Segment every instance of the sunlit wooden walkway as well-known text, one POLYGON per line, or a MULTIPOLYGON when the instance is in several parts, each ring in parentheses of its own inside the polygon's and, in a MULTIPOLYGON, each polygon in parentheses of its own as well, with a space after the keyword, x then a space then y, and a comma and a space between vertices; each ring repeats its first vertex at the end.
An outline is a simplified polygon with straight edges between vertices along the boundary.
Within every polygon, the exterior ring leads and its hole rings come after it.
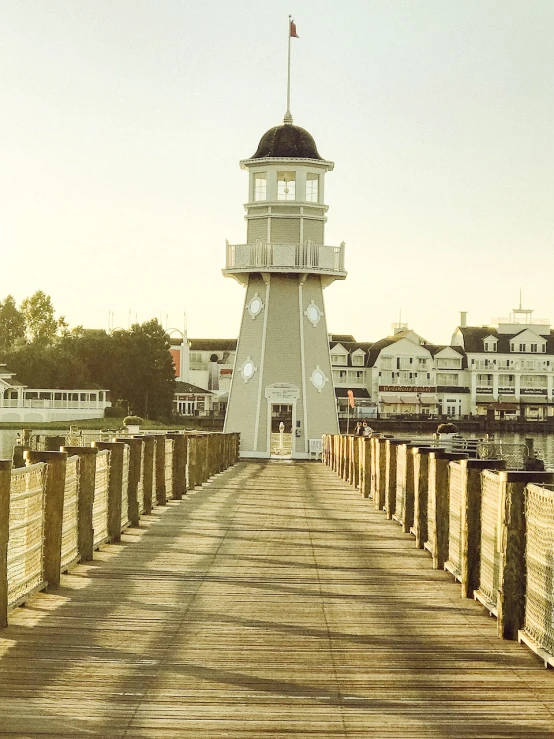
POLYGON ((554 675, 524 646, 496 639, 495 624, 477 603, 459 598, 459 588, 446 573, 431 570, 428 553, 414 549, 413 539, 319 463, 241 463, 180 501, 156 510, 140 529, 129 530, 122 544, 105 546, 92 564, 77 566, 54 593, 38 595, 11 616, 11 625, 0 633, 0 735, 18 739, 40 737, 218 738, 313 737, 488 739, 554 737, 554 675))

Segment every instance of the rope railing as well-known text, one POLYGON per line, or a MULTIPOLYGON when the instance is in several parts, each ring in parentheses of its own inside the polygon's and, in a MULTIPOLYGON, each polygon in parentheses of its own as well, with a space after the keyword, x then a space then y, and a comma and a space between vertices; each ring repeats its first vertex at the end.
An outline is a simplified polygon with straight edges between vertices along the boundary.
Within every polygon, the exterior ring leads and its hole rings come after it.
POLYGON ((554 473, 522 469, 530 455, 526 444, 504 444, 500 442, 448 445, 431 438, 414 439, 325 435, 322 440, 322 461, 373 503, 374 507, 401 524, 404 532, 414 535, 415 547, 428 549, 435 568, 448 570, 460 584, 463 597, 476 598, 497 620, 499 636, 525 642, 550 665, 554 666, 554 473))
POLYGON ((554 665, 554 491, 543 486, 528 484, 525 491, 525 512, 527 531, 525 557, 527 571, 526 586, 525 617, 523 627, 519 634, 520 640, 533 640, 531 645, 545 659, 545 663, 554 665))
POLYGON ((36 444, 23 453, 27 466, 12 468, 12 461, 0 460, 0 627, 7 625, 9 611, 29 598, 33 593, 46 587, 55 588, 60 584, 61 574, 77 564, 94 558, 94 552, 106 542, 118 542, 126 528, 138 525, 140 512, 151 511, 153 506, 166 504, 168 498, 179 501, 188 490, 202 484, 239 461, 240 434, 179 432, 175 433, 104 439, 87 437, 89 446, 74 445, 84 438, 73 433, 66 437, 49 437, 47 450, 39 450, 36 444))

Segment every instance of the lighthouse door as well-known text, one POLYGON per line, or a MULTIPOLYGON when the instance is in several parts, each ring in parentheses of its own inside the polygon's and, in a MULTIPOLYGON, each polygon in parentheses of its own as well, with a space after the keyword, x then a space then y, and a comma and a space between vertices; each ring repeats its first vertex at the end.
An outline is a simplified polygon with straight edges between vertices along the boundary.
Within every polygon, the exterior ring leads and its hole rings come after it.
POLYGON ((270 437, 271 449, 270 456, 276 458, 291 458, 293 450, 293 405, 272 403, 271 406, 271 433, 270 437))

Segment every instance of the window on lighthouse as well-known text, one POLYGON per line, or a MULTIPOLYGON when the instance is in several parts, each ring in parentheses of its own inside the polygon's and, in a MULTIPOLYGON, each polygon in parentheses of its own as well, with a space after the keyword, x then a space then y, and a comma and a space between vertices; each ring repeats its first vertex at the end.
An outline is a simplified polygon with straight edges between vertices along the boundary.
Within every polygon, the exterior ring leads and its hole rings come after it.
POLYGON ((261 173, 255 173, 254 178, 254 201, 265 201, 267 198, 267 180, 266 173, 265 172, 261 173))
POLYGON ((319 198, 319 174, 308 173, 306 181, 306 202, 318 202, 319 198))
POLYGON ((277 190, 278 200, 295 200, 296 172, 277 172, 277 190))

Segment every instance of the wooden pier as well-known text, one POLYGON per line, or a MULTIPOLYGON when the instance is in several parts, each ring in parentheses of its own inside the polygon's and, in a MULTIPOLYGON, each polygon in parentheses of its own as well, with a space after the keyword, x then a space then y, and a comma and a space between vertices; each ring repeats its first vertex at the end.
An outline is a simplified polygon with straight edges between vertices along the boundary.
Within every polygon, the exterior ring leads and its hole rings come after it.
POLYGON ((59 588, 30 597, 26 606, 11 611, 9 627, 0 631, 0 735, 15 739, 96 737, 141 739, 326 737, 434 739, 554 738, 554 676, 526 646, 497 638, 496 625, 479 603, 462 597, 450 574, 431 567, 429 553, 414 547, 413 538, 323 464, 284 462, 242 462, 200 487, 141 518, 140 526, 125 529, 119 543, 103 545, 93 561, 78 565, 62 577, 59 588))

